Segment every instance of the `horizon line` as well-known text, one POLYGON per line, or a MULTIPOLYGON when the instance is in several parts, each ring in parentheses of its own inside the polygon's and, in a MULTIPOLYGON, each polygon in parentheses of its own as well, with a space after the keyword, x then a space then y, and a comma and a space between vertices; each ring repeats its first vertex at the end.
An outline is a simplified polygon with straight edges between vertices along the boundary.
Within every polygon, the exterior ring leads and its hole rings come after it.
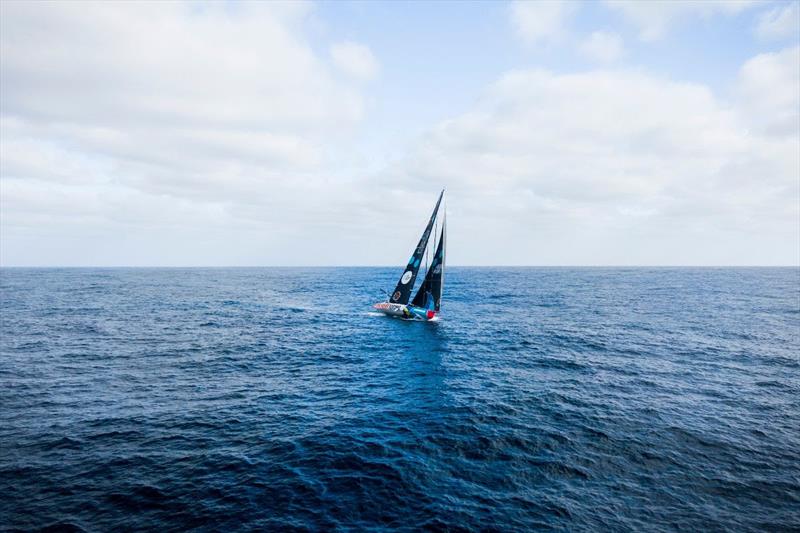
MULTIPOLYGON (((0 265, 1 269, 12 268, 45 269, 115 268, 134 269, 154 269, 158 268, 171 269, 190 269, 273 268, 402 268, 402 266, 392 265, 0 265)), ((455 265, 449 265, 449 268, 800 268, 800 263, 796 264, 766 264, 677 264, 673 265, 665 264, 568 264, 544 265, 540 264, 472 265, 463 264, 455 265)))

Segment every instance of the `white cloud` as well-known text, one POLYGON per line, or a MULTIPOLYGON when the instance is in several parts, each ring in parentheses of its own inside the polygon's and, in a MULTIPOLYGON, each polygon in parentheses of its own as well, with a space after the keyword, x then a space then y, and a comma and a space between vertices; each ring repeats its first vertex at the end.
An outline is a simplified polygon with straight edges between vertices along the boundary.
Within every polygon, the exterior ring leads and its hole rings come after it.
POLYGON ((330 49, 331 56, 335 65, 348 74, 362 80, 370 80, 375 78, 379 71, 379 64, 368 47, 354 42, 343 42, 332 45, 330 49))
POLYGON ((80 123, 114 122, 129 125, 182 122, 194 126, 262 128, 266 124, 304 133, 332 124, 357 120, 362 110, 358 94, 332 81, 325 66, 306 43, 296 37, 294 30, 308 14, 303 4, 246 3, 230 9, 221 4, 147 3, 5 3, 2 31, 3 112, 80 123))
MULTIPOLYGON (((333 161, 350 152, 364 113, 363 80, 377 73, 378 63, 316 52, 305 34, 311 9, 302 3, 5 3, 0 24, 0 260, 7 264, 366 264, 402 262, 416 235, 408 228, 424 218, 437 188, 445 184, 450 192, 451 256, 454 263, 584 264, 588 263, 796 263, 798 258, 798 49, 755 57, 743 66, 727 103, 700 84, 677 83, 638 72, 607 70, 565 75, 539 70, 510 72, 492 85, 474 108, 434 127, 402 164, 370 177, 333 161)), ((550 43, 563 36, 571 4, 539 17, 532 12, 556 8, 519 4, 520 26, 531 44, 550 43)), ((594 56, 612 60, 613 46, 594 56)))
POLYGON ((800 2, 792 0, 763 13, 759 18, 755 31, 756 35, 763 39, 778 39, 792 37, 800 37, 800 2))
POLYGON ((800 134, 800 47, 794 47, 775 53, 768 53, 759 55, 746 62, 739 74, 736 89, 736 95, 739 107, 747 116, 747 120, 753 129, 765 134, 794 136, 800 134))
MULTIPOLYGON (((606 264, 796 264, 800 256, 798 228, 800 149, 796 115, 782 93, 796 90, 796 82, 771 89, 767 82, 757 88, 766 92, 744 91, 742 107, 727 105, 702 84, 672 82, 639 72, 606 71, 561 75, 541 70, 513 71, 494 84, 475 108, 436 127, 410 157, 403 172, 423 183, 446 184, 451 195, 451 222, 460 229, 451 235, 452 248, 462 251, 461 263, 485 262, 489 256, 503 257, 504 262, 559 264, 585 263, 606 264), (782 136, 763 133, 745 107, 752 99, 783 102, 770 111, 770 124, 795 124, 794 131, 782 130, 782 136)), ((774 60, 772 78, 785 83, 792 79, 793 50, 774 60)), ((741 69, 745 87, 759 57, 741 69)))
POLYGON ((546 0, 528 1, 516 0, 511 5, 511 20, 518 36, 527 44, 534 45, 547 44, 561 40, 566 33, 565 24, 577 9, 577 3, 564 0, 546 0))
POLYGON ((752 0, 650 0, 646 1, 636 0, 606 0, 607 5, 620 13, 640 29, 640 38, 645 41, 654 41, 660 39, 674 26, 685 20, 695 18, 706 18, 716 15, 729 15, 738 13, 757 4, 752 0))
MULTIPOLYGON (((221 250, 232 251, 230 235, 254 238, 252 261, 280 263, 280 244, 297 230, 292 225, 315 210, 335 225, 338 219, 357 216, 360 199, 335 181, 324 164, 355 132, 364 114, 364 99, 358 83, 334 75, 338 64, 314 52, 304 32, 311 13, 309 4, 267 2, 237 3, 3 2, 0 32, 0 165, 2 256, 3 263, 31 263, 48 243, 95 235, 98 249, 114 249, 113 243, 137 235, 140 254, 129 250, 123 262, 164 263, 151 249, 176 249, 198 243, 183 262, 203 264, 235 263, 236 258, 220 256, 201 236, 227 232, 217 240, 221 250)), ((49 262, 82 262, 81 253, 54 253, 49 262)), ((115 262, 113 250, 95 257, 101 263, 115 262)))
POLYGON ((603 63, 610 63, 618 60, 624 54, 624 47, 622 38, 617 33, 601 31, 595 31, 585 40, 580 44, 579 49, 583 55, 595 61, 603 63))

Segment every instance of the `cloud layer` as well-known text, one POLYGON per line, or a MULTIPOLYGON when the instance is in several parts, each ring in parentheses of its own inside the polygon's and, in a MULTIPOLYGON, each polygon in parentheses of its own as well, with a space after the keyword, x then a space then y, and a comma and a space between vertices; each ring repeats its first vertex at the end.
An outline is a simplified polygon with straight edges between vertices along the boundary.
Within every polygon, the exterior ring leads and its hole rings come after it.
POLYGON ((511 4, 511 19, 518 36, 526 43, 532 46, 557 42, 565 38, 566 34, 565 26, 567 22, 577 9, 578 3, 562 0, 543 0, 534 2, 516 1, 511 4))
POLYGON ((361 80, 370 80, 375 78, 379 71, 379 66, 377 61, 368 47, 354 42, 344 42, 331 45, 331 56, 335 64, 345 72, 361 80))
POLYGON ((763 39, 780 39, 799 36, 800 32, 800 2, 794 0, 775 7, 765 12, 759 16, 758 23, 755 29, 756 35, 763 39))
POLYGON ((689 1, 655 0, 642 1, 638 0, 605 0, 609 7, 618 11, 631 23, 639 28, 640 38, 644 41, 654 41, 662 38, 675 26, 685 21, 697 18, 709 18, 716 15, 734 15, 759 4, 754 0, 697 0, 689 1))
POLYGON ((791 263, 797 259, 798 206, 800 77, 798 48, 758 56, 743 65, 737 86, 738 103, 726 103, 702 85, 672 82, 636 71, 606 70, 561 76, 541 69, 510 72, 492 86, 475 109, 437 126, 409 161, 408 175, 427 181, 458 184, 450 190, 458 199, 453 221, 470 227, 450 240, 467 249, 479 239, 481 253, 513 243, 514 251, 495 249, 498 255, 536 258, 533 263, 550 263, 556 249, 557 263, 572 263, 593 249, 597 264, 654 263, 750 264, 791 263), (775 241, 789 244, 775 250, 775 241))
POLYGON ((594 31, 580 45, 580 52, 585 56, 595 61, 603 63, 611 63, 620 59, 624 52, 624 47, 622 39, 617 33, 605 31, 594 31))
MULTIPOLYGON (((1 116, 3 261, 38 262, 30 250, 70 235, 91 250, 113 244, 122 235, 140 234, 145 248, 147 230, 160 228, 155 240, 183 242, 204 233, 209 239, 219 232, 245 235, 249 226, 268 230, 259 238, 267 250, 287 234, 293 222, 304 217, 284 206, 305 203, 307 209, 324 202, 337 187, 320 171, 363 118, 366 102, 358 81, 377 75, 377 63, 367 47, 353 42, 333 47, 333 61, 314 51, 304 33, 312 6, 300 3, 43 3, 4 2, 1 35, 2 81, 1 116), (79 236, 95 235, 100 240, 86 244, 79 236), (347 80, 336 74, 337 69, 346 70, 347 80), (280 207, 281 217, 270 216, 280 207)), ((202 247, 189 261, 229 263, 229 258, 216 259, 202 247)), ((143 263, 159 262, 160 254, 142 253, 143 263)), ((98 262, 107 262, 114 254, 97 252, 98 262)), ((80 262, 86 257, 75 253, 69 261, 80 262)), ((280 261, 277 252, 269 260, 280 261)))
MULTIPOLYGON (((800 258, 800 48, 794 46, 754 55, 743 63, 727 91, 673 79, 642 67, 624 65, 631 55, 614 29, 567 30, 578 8, 561 2, 514 3, 505 14, 530 49, 564 41, 600 66, 596 70, 564 72, 531 66, 499 74, 477 102, 437 124, 417 125, 424 132, 409 151, 391 155, 392 164, 366 172, 358 163, 373 89, 395 65, 383 65, 367 44, 339 38, 320 42, 313 5, 302 3, 4 3, 0 4, 0 258, 1 264, 398 264, 404 261, 439 187, 448 187, 451 261, 458 264, 796 264, 800 258)), ((669 29, 687 17, 729 16, 753 7, 747 3, 611 3, 611 9, 635 24, 643 39, 666 38, 669 29)), ((783 35, 783 4, 757 13, 762 35, 783 35)))

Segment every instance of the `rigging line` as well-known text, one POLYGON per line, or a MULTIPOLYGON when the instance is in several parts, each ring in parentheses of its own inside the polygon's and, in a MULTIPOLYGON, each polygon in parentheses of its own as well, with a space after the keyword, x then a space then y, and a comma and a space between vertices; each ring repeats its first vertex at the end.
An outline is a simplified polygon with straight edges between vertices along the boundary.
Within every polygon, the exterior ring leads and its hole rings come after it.
POLYGON ((445 269, 446 243, 446 230, 447 202, 447 198, 445 198, 443 209, 444 209, 443 214, 442 224, 443 230, 440 238, 442 247, 441 268, 441 274, 439 286, 439 298, 440 304, 443 293, 444 279, 445 274, 444 269, 445 269))
POLYGON ((429 269, 431 262, 431 255, 433 252, 435 244, 439 221, 438 214, 439 214, 437 211, 437 217, 434 223, 433 234, 433 239, 431 239, 429 251, 428 260, 426 268, 429 269))
POLYGON ((434 225, 434 239, 432 240, 431 247, 428 254, 426 266, 426 274, 423 283, 424 290, 423 295, 427 293, 429 289, 428 284, 428 273, 430 269, 431 261, 431 255, 435 253, 436 240, 438 233, 438 226, 439 222, 438 213, 434 225))

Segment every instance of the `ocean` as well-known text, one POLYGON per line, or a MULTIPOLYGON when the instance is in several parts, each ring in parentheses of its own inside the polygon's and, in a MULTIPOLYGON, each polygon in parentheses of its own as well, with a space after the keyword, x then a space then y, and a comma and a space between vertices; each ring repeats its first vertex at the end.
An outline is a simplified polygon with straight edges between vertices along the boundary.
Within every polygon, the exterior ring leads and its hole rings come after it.
POLYGON ((8 530, 143 531, 469 530, 672 531, 677 530, 800 531, 800 268, 453 268, 447 270, 441 319, 432 323, 403 321, 371 313, 371 305, 395 285, 400 268, 158 268, 0 269, 0 529, 8 530))

